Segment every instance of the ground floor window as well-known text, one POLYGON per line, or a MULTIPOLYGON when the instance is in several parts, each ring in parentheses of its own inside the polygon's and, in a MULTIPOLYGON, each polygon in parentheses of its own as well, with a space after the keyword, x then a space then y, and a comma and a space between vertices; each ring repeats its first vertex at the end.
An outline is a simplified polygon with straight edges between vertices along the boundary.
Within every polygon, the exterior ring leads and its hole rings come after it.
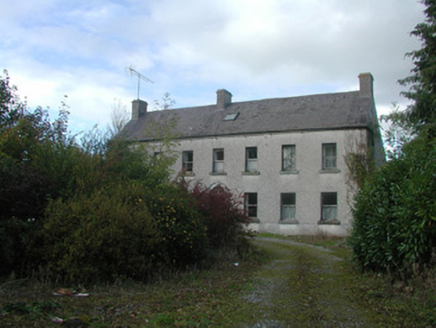
POLYGON ((294 193, 282 193, 281 196, 281 220, 294 219, 296 218, 296 194, 294 193))
POLYGON ((321 221, 332 220, 337 219, 337 193, 335 192, 324 192, 326 193, 321 193, 321 221))
POLYGON ((244 196, 244 205, 245 213, 250 217, 257 217, 258 197, 257 193, 245 193, 244 196))

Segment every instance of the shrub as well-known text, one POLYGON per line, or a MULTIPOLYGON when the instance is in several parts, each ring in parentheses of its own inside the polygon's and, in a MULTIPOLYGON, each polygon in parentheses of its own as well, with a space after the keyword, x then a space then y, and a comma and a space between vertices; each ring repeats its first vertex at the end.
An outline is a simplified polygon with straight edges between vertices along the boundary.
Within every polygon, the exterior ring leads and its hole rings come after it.
POLYGON ((170 185, 157 189, 149 190, 144 196, 144 201, 155 219, 157 226, 157 236, 159 243, 156 252, 156 257, 162 264, 172 267, 183 268, 191 264, 197 263, 205 258, 208 243, 205 225, 202 222, 195 203, 186 190, 170 185))
POLYGON ((195 198, 199 210, 207 227, 208 237, 211 246, 215 248, 228 247, 237 247, 238 241, 242 241, 238 237, 244 232, 243 224, 248 223, 248 219, 243 210, 241 202, 228 188, 223 185, 216 185, 212 188, 208 188, 199 182, 192 188, 191 194, 195 198))
POLYGON ((44 272, 49 272, 53 278, 71 282, 110 281, 120 277, 126 277, 138 280, 145 280, 156 271, 183 268, 204 259, 207 240, 204 227, 190 197, 172 186, 155 190, 146 189, 138 182, 128 181, 123 184, 114 184, 97 191, 90 196, 86 195, 66 200, 59 199, 50 203, 47 210, 41 239, 44 240, 43 257, 45 265, 44 272))
POLYGON ((129 277, 141 280, 146 278, 152 269, 154 260, 153 253, 158 242, 156 225, 149 211, 142 201, 143 189, 133 184, 125 184, 97 191, 90 196, 78 197, 66 200, 59 199, 51 203, 48 207, 43 230, 44 244, 43 253, 47 271, 51 273, 58 279, 77 282, 96 281, 109 281, 121 276, 129 277))
POLYGON ((422 268, 431 263, 432 248, 436 246, 436 144, 436 140, 428 140, 424 135, 417 138, 405 146, 403 154, 389 162, 371 178, 366 180, 356 197, 355 207, 353 211, 354 219, 353 228, 349 241, 357 261, 362 268, 380 272, 391 272, 406 277, 415 272, 417 268, 422 268))
POLYGON ((14 272, 16 276, 22 276, 28 273, 29 266, 37 265, 38 259, 36 258, 32 258, 33 252, 29 247, 33 242, 35 234, 38 229, 38 223, 32 220, 24 221, 15 217, 0 220, 0 275, 6 275, 14 272))

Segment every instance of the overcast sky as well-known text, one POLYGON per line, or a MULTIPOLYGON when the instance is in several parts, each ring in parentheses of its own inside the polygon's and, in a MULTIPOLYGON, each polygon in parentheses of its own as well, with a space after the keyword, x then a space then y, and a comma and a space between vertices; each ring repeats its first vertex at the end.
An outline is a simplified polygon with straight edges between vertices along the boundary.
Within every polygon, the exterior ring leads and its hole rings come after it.
POLYGON ((359 73, 369 72, 373 73, 376 104, 379 115, 388 113, 393 101, 404 107, 407 101, 398 94, 405 88, 398 85, 397 80, 406 77, 413 66, 411 59, 405 57, 405 53, 420 48, 420 41, 409 35, 416 25, 424 20, 424 6, 417 0, 159 0, 24 0, 16 1, 0 0, 0 69, 7 69, 23 100, 26 96, 30 108, 40 106, 57 111, 66 94, 70 111, 70 125, 73 131, 87 130, 95 124, 104 127, 109 123, 112 107, 119 102, 130 111, 131 101, 137 97, 137 79, 128 72, 130 66, 155 83, 141 81, 140 98, 146 100, 151 106, 168 91, 176 102, 175 108, 216 103, 216 89, 224 88, 233 93, 233 102, 249 100, 357 90, 359 73))

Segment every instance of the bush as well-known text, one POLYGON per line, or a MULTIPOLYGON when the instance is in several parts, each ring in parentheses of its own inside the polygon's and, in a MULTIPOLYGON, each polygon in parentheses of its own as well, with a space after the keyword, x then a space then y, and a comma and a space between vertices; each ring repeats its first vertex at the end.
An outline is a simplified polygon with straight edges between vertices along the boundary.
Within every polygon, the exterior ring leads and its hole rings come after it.
POLYGON ((161 190, 147 190, 138 182, 129 181, 123 184, 108 185, 104 190, 98 190, 90 196, 85 195, 64 201, 60 199, 51 202, 47 209, 42 236, 44 243, 42 256, 45 264, 44 269, 55 278, 69 282, 112 281, 120 276, 144 281, 155 272, 162 270, 171 270, 175 268, 183 268, 204 259, 207 242, 205 230, 190 198, 182 192, 171 186, 161 190))
POLYGON ((33 245, 33 241, 38 230, 38 223, 32 220, 24 221, 20 219, 12 217, 6 219, 0 220, 0 276, 7 275, 14 271, 16 276, 23 276, 29 272, 29 268, 39 264, 38 258, 33 258, 34 253, 30 246, 33 245))
POLYGON ((155 219, 157 226, 157 237, 159 241, 158 249, 156 251, 156 256, 162 264, 172 267, 183 268, 189 265, 199 262, 205 258, 208 243, 205 225, 202 222, 195 203, 186 190, 172 185, 168 185, 159 189, 149 190, 144 196, 144 201, 155 219))
POLYGON ((44 246, 43 251, 47 272, 53 274, 56 279, 78 282, 95 281, 110 281, 121 276, 144 280, 151 271, 155 260, 153 256, 158 243, 157 234, 157 227, 152 216, 142 201, 143 189, 131 184, 113 187, 107 190, 97 191, 90 196, 86 196, 69 199, 65 201, 61 199, 54 201, 48 206, 43 231, 44 246))
POLYGON ((238 242, 243 242, 237 237, 244 233, 243 224, 248 223, 250 219, 245 215, 241 202, 228 188, 223 185, 218 185, 208 188, 199 182, 193 188, 191 192, 197 203, 198 208, 206 225, 210 244, 214 248, 233 247, 237 247, 238 242))
POLYGON ((424 134, 405 146, 403 154, 389 162, 378 172, 364 183, 355 200, 353 229, 349 241, 357 261, 362 268, 380 272, 389 272, 407 277, 419 269, 431 264, 432 250, 436 243, 436 141, 427 139, 424 134))

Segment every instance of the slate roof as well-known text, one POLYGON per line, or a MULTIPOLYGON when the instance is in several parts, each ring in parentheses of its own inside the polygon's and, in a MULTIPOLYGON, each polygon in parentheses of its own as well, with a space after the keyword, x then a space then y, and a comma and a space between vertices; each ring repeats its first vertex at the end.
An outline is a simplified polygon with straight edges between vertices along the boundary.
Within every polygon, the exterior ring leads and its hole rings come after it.
POLYGON ((154 122, 164 123, 174 119, 178 122, 174 132, 180 138, 190 138, 216 136, 298 131, 358 128, 370 127, 373 121, 374 101, 372 97, 363 97, 359 91, 348 92, 312 95, 295 97, 269 99, 231 103, 225 109, 212 105, 147 112, 136 120, 131 120, 120 133, 120 136, 133 141, 148 141, 158 138, 153 127, 154 122), (234 121, 223 121, 224 117, 233 113, 240 113, 234 121))

